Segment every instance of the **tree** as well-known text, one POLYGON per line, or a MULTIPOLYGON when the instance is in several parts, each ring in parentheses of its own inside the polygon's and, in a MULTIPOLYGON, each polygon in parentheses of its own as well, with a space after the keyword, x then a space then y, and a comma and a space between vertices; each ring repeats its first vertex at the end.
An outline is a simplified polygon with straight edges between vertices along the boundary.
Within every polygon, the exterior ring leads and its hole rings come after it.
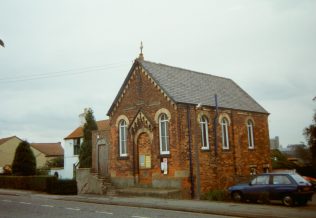
POLYGON ((299 167, 296 164, 291 162, 287 160, 288 157, 283 153, 279 150, 278 149, 274 149, 272 150, 271 151, 270 156, 272 160, 272 168, 275 169, 296 169, 299 167))
POLYGON ((93 113, 92 109, 88 109, 86 113, 85 118, 86 121, 84 125, 83 130, 84 135, 83 138, 83 142, 81 145, 79 153, 79 164, 80 168, 90 168, 92 164, 92 131, 96 130, 98 129, 93 113))
POLYGON ((306 165, 310 165, 312 161, 312 158, 311 153, 308 147, 304 146, 305 147, 299 146, 295 148, 294 149, 294 156, 301 159, 303 164, 306 166, 306 165))
POLYGON ((15 152, 15 156, 12 165, 12 173, 15 175, 21 175, 25 176, 34 175, 36 174, 36 160, 34 155, 31 149, 30 144, 26 141, 22 141, 18 146, 15 152))
POLYGON ((312 164, 315 171, 316 171, 316 110, 313 117, 313 119, 312 124, 305 128, 303 134, 305 135, 307 142, 310 147, 310 149, 312 157, 312 164))
POLYGON ((60 167, 64 167, 64 158, 63 156, 61 157, 56 157, 50 160, 46 161, 45 166, 46 168, 51 169, 49 168, 60 167))

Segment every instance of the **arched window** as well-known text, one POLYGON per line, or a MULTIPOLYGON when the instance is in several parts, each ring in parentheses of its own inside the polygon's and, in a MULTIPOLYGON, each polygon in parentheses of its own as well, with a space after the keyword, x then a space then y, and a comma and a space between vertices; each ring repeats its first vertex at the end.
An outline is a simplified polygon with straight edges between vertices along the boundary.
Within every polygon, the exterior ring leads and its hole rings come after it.
POLYGON ((228 122, 227 118, 224 117, 221 121, 222 138, 222 148, 225 149, 229 149, 229 141, 228 126, 228 122))
POLYGON ((253 126, 253 122, 250 120, 248 120, 247 123, 248 139, 248 148, 250 149, 254 149, 254 141, 253 126))
POLYGON ((169 124, 168 118, 166 114, 162 113, 159 117, 159 130, 160 148, 160 153, 163 154, 168 154, 170 153, 169 148, 169 128, 168 124, 169 124))
POLYGON ((208 121, 206 117, 205 116, 201 116, 200 121, 201 130, 201 134, 202 138, 201 137, 202 143, 202 149, 209 149, 209 145, 208 132, 208 121))
POLYGON ((119 152, 120 156, 127 156, 127 125, 125 120, 121 120, 119 123, 119 152))

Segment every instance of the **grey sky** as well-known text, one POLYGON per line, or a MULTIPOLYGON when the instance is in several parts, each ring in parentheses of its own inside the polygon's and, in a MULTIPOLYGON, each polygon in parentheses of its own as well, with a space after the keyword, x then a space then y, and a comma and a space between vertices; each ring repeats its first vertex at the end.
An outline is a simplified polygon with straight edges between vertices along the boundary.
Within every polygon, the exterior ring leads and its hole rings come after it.
POLYGON ((301 130, 311 123, 316 102, 311 101, 316 94, 316 12, 316 1, 267 0, 195 1, 168 1, 164 0, 156 1, 141 0, 127 1, 98 1, 58 0, 52 1, 30 0, 24 3, 16 0, 2 1, 0 9, 0 37, 5 43, 6 47, 0 49, 0 138, 14 135, 32 142, 51 142, 62 141, 79 123, 78 115, 86 107, 92 107, 97 120, 105 119, 108 110, 139 51, 140 40, 144 41, 144 55, 147 60, 230 78, 238 84, 271 114, 269 118, 270 137, 279 136, 282 145, 305 141, 301 130))

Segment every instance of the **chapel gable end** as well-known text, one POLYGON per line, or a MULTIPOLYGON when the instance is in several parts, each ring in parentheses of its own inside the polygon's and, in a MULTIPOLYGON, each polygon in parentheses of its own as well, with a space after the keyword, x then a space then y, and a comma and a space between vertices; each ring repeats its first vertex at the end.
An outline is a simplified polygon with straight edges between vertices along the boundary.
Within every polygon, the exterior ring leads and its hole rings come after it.
POLYGON ((116 113, 118 117, 122 113, 124 113, 133 110, 133 111, 138 110, 142 108, 151 108, 149 107, 160 108, 164 107, 171 108, 169 107, 176 109, 176 105, 175 103, 158 83, 152 77, 148 71, 144 69, 140 63, 136 59, 121 88, 108 112, 108 116, 114 117, 116 113))

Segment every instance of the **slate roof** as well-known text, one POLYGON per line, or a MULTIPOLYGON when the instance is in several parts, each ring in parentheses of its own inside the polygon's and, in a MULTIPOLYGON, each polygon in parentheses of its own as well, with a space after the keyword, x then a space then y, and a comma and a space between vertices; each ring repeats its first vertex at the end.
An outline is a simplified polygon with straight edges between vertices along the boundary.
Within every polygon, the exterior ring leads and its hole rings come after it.
MULTIPOLYGON (((72 139, 79 138, 83 137, 83 126, 82 128, 81 126, 77 128, 71 133, 66 137, 63 139, 72 139)), ((99 120, 101 121, 96 121, 98 128, 98 130, 109 130, 109 120, 99 120)))
POLYGON ((63 156, 64 152, 64 151, 62 147, 60 142, 56 143, 32 143, 30 144, 31 146, 32 147, 44 154, 48 157, 53 156, 63 156))
POLYGON ((137 64, 140 64, 143 68, 160 87, 175 103, 194 104, 196 105, 200 103, 205 106, 215 106, 214 94, 217 94, 218 102, 218 107, 222 108, 233 109, 263 113, 269 113, 233 81, 230 79, 180 68, 169 66, 164 64, 160 64, 139 59, 136 59, 131 69, 120 90, 107 114, 110 115, 110 113, 113 109, 132 73, 137 64))
POLYGON ((139 62, 151 77, 156 81, 169 97, 177 103, 197 104, 202 103, 202 105, 211 106, 215 106, 214 94, 217 94, 218 102, 218 106, 223 108, 236 109, 265 113, 269 113, 250 96, 233 81, 230 79, 197 72, 161 64, 138 60, 139 62))

